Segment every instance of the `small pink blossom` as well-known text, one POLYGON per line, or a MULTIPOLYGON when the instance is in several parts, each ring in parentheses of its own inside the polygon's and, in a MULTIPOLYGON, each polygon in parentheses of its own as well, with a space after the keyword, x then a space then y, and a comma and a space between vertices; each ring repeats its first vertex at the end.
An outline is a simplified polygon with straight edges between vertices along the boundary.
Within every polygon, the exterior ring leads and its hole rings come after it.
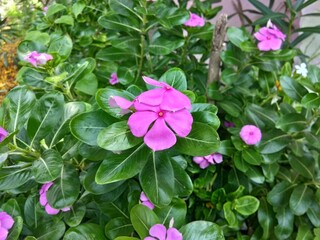
POLYGON ((225 123, 223 123, 226 128, 231 128, 235 127, 235 124, 233 122, 225 121, 223 122, 225 123))
POLYGON ((257 127, 253 125, 244 125, 241 130, 240 132, 240 136, 243 141, 248 145, 253 145, 257 144, 261 141, 262 135, 261 130, 257 127))
POLYGON ((6 240, 10 229, 13 227, 14 223, 14 219, 7 213, 3 211, 1 212, 0 213, 0 240, 6 240))
POLYGON ((112 85, 116 85, 115 84, 119 83, 119 81, 116 73, 112 73, 111 76, 110 81, 109 79, 109 83, 112 85))
POLYGON ((44 65, 49 61, 53 59, 52 55, 45 53, 39 53, 36 51, 34 51, 30 53, 25 57, 24 56, 24 60, 28 61, 31 64, 35 67, 38 67, 38 65, 44 65))
POLYGON ((0 142, 1 142, 7 137, 8 133, 4 128, 0 127, 0 142))
POLYGON ((141 192, 140 198, 141 204, 145 205, 146 206, 150 209, 153 210, 155 206, 154 205, 147 197, 144 192, 141 192))
POLYGON ((143 239, 146 240, 183 240, 183 236, 182 235, 176 228, 170 227, 169 227, 167 231, 166 227, 162 224, 156 224, 150 228, 149 233, 151 235, 143 239))
POLYGON ((185 26, 194 27, 203 27, 205 24, 205 19, 201 17, 196 14, 192 13, 190 13, 190 17, 184 24, 185 26))
POLYGON ((205 156, 199 156, 193 157, 193 161, 198 164, 201 169, 205 169, 206 168, 210 165, 218 164, 222 162, 223 160, 223 156, 221 154, 217 153, 215 153, 205 156))
MULTIPOLYGON (((40 205, 44 206, 45 207, 45 211, 50 215, 55 215, 59 213, 60 211, 60 209, 56 209, 50 206, 48 202, 46 194, 49 189, 53 184, 53 182, 50 182, 43 184, 39 192, 40 196, 40 205)), ((70 210, 70 207, 66 207, 66 208, 61 209, 61 211, 65 212, 70 210)))
POLYGON ((44 6, 43 9, 43 13, 45 16, 48 10, 48 6, 44 6))
POLYGON ((258 46, 259 50, 262 51, 279 50, 281 47, 283 41, 284 41, 286 37, 269 19, 269 21, 266 27, 262 27, 259 31, 254 34, 254 37, 259 41, 258 46))

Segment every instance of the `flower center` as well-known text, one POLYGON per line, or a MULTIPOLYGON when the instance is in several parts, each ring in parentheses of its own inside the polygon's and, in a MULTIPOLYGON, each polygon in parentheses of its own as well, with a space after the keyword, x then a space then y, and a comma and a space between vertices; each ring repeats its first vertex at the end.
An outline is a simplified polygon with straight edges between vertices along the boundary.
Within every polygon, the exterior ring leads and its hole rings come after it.
POLYGON ((254 135, 254 132, 249 132, 250 137, 251 136, 254 135))
POLYGON ((165 114, 161 111, 159 113, 158 111, 158 116, 161 117, 165 114))
POLYGON ((270 40, 272 38, 269 36, 267 36, 267 39, 270 40))
POLYGON ((172 88, 169 86, 164 87, 167 89, 165 90, 170 90, 172 88))

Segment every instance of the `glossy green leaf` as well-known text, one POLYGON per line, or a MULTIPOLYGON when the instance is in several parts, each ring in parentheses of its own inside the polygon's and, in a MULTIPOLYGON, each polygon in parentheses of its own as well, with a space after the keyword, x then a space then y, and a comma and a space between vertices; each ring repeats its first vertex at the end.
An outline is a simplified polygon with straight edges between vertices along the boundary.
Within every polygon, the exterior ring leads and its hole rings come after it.
POLYGON ((289 158, 289 162, 291 166, 296 172, 305 177, 309 179, 314 179, 315 177, 314 172, 315 174, 315 163, 314 159, 310 156, 306 156, 303 158, 293 156, 295 155, 290 155, 289 158))
POLYGON ((192 193, 193 189, 193 185, 192 181, 190 177, 186 172, 175 160, 171 161, 174 173, 174 190, 175 194, 182 197, 186 197, 190 195, 192 193))
POLYGON ((307 127, 307 123, 305 118, 300 114, 296 113, 290 113, 285 115, 284 115, 278 120, 276 124, 276 128, 278 128, 284 131, 285 132, 298 132, 303 130, 307 127))
POLYGON ((256 150, 252 148, 248 148, 243 151, 242 152, 242 156, 244 160, 248 163, 252 165, 260 165, 262 161, 262 157, 260 153, 256 150))
POLYGON ((285 148, 290 140, 289 135, 286 134, 281 131, 273 130, 275 131, 264 133, 263 134, 263 138, 259 145, 259 147, 260 153, 265 154, 270 154, 278 152, 285 148))
POLYGON ((267 194, 267 199, 270 204, 275 207, 281 208, 285 208, 288 204, 288 196, 291 195, 292 192, 294 187, 295 186, 290 183, 285 181, 282 181, 274 186, 271 191, 267 194))
POLYGON ((71 227, 75 227, 79 225, 83 219, 85 215, 86 211, 86 207, 85 204, 80 201, 77 202, 77 203, 73 205, 71 210, 64 213, 64 219, 67 225, 71 227))
POLYGON ((49 34, 45 32, 35 31, 28 31, 24 39, 27 40, 34 41, 32 42, 37 42, 43 45, 47 45, 50 41, 50 36, 49 34))
POLYGON ((66 9, 66 7, 62 4, 56 3, 58 4, 52 4, 52 5, 48 7, 48 9, 46 13, 46 17, 51 17, 53 15, 66 9))
POLYGON ((320 206, 318 202, 314 200, 311 199, 311 203, 312 202, 308 210, 307 211, 307 215, 309 219, 314 226, 318 228, 320 227, 320 206))
POLYGON ((184 138, 179 138, 174 148, 180 152, 188 155, 195 156, 205 156, 217 151, 220 145, 219 137, 215 129, 208 125, 202 123, 194 122, 192 126, 192 130, 188 136, 184 138))
POLYGON ((262 169, 263 173, 266 178, 267 182, 273 182, 275 178, 279 171, 280 167, 280 165, 276 162, 273 163, 265 164, 262 165, 262 169))
POLYGON ((97 139, 100 132, 102 130, 107 127, 114 122, 114 118, 109 115, 103 111, 101 110, 97 110, 95 111, 82 113, 73 118, 70 123, 70 130, 74 137, 87 144, 92 145, 97 145, 97 139))
POLYGON ((86 6, 86 4, 82 2, 77 2, 73 4, 72 7, 72 12, 74 15, 76 19, 78 15, 81 14, 86 6))
POLYGON ((69 228, 66 232, 63 239, 66 240, 73 240, 75 239, 80 240, 97 239, 102 240, 106 240, 106 238, 103 231, 103 228, 97 224, 93 223, 83 223, 85 224, 77 225, 79 226, 69 228))
POLYGON ((59 24, 64 24, 72 26, 74 25, 74 20, 72 16, 66 15, 64 15, 60 17, 56 19, 55 19, 54 23, 59 24))
POLYGON ((0 191, 4 191, 14 189, 24 184, 32 177, 31 170, 30 168, 25 168, 21 166, 17 165, 16 166, 4 167, 0 168, 0 191))
POLYGON ((67 59, 71 53, 73 47, 73 43, 71 38, 67 35, 63 35, 65 36, 62 36, 53 40, 50 44, 48 49, 48 53, 55 53, 59 54, 60 58, 63 60, 67 59))
POLYGON ((301 103, 303 106, 309 109, 310 108, 316 108, 320 106, 320 96, 315 93, 309 93, 307 94, 302 98, 301 103))
POLYGON ((127 219, 123 217, 118 217, 120 218, 116 218, 112 219, 106 224, 105 229, 105 235, 110 239, 115 239, 120 236, 130 236, 134 231, 133 225, 132 224, 129 219, 127 219))
POLYGON ((293 79, 287 76, 281 76, 280 79, 280 83, 283 90, 290 98, 297 101, 301 101, 301 100, 308 92, 303 86, 293 79))
POLYGON ((60 174, 63 163, 62 158, 59 152, 55 150, 51 149, 47 149, 49 150, 44 151, 40 157, 36 160, 33 162, 32 169, 32 173, 35 178, 36 181, 43 184, 47 182, 50 182, 55 180, 60 174))
POLYGON ((137 13, 133 10, 134 5, 134 1, 132 0, 111 0, 109 1, 110 7, 114 12, 116 12, 121 15, 126 16, 130 16, 137 13))
POLYGON ((164 8, 159 8, 159 9, 156 14, 156 16, 159 20, 159 23, 165 27, 167 28, 171 28, 173 26, 180 25, 186 22, 190 17, 190 16, 189 12, 184 9, 180 8, 173 7, 167 8, 169 7, 162 7, 164 8))
POLYGON ((107 29, 112 29, 112 30, 116 29, 119 31, 130 32, 128 31, 138 32, 138 33, 142 31, 139 28, 139 23, 137 19, 133 17, 123 17, 119 15, 114 14, 114 15, 105 16, 101 16, 98 20, 98 23, 103 27, 107 29))
POLYGON ((249 39, 247 34, 246 34, 245 30, 235 27, 229 27, 227 31, 227 35, 229 40, 235 45, 238 47, 240 47, 243 42, 248 40, 249 39))
POLYGON ((259 223, 263 230, 262 240, 263 239, 269 239, 273 232, 275 222, 275 218, 274 213, 271 206, 267 203, 266 198, 261 198, 260 201, 260 206, 258 210, 258 219, 259 223))
POLYGON ((290 197, 289 205, 292 212, 294 214, 299 216, 302 215, 307 212, 308 209, 311 204, 312 200, 314 197, 313 191, 306 185, 304 184, 302 184, 295 187, 290 197))
POLYGON ((178 230, 182 233, 183 237, 184 240, 193 240, 197 239, 206 240, 225 240, 224 235, 222 229, 216 224, 211 222, 205 221, 194 221, 190 223, 189 223, 178 230))
POLYGON ((34 236, 35 236, 37 240, 43 240, 47 239, 54 240, 60 240, 64 234, 66 228, 64 223, 62 222, 64 221, 58 221, 53 224, 49 222, 49 223, 39 225, 34 231, 34 236))
POLYGON ((111 151, 121 151, 129 149, 137 145, 142 142, 142 140, 144 139, 133 136, 126 121, 120 121, 122 122, 117 122, 112 124, 106 128, 101 131, 100 132, 97 139, 97 142, 100 147, 111 151))
POLYGON ((19 239, 19 237, 21 233, 23 226, 23 218, 21 216, 18 216, 14 217, 14 224, 12 228, 11 228, 7 237, 6 240, 15 240, 19 239))
POLYGON ((151 42, 148 48, 149 52, 156 55, 167 55, 171 53, 178 48, 182 47, 184 44, 184 39, 177 39, 171 40, 166 37, 160 37, 151 42))
POLYGON ((274 126, 278 118, 278 115, 272 110, 270 110, 264 107, 261 107, 257 105, 253 104, 250 104, 246 107, 245 112, 249 118, 256 126, 263 127, 267 125, 268 126, 274 126))
POLYGON ((156 214, 151 210, 147 207, 141 204, 134 206, 131 210, 130 215, 130 219, 134 228, 139 235, 141 239, 143 239, 148 236, 149 236, 149 229, 154 225, 160 222, 156 214))
POLYGON ((46 75, 42 73, 41 73, 34 69, 29 67, 22 67, 17 76, 18 81, 23 83, 29 86, 43 88, 51 88, 50 84, 44 81, 46 75))
POLYGON ((245 172, 246 174, 250 179, 252 181, 256 183, 260 184, 264 183, 265 179, 265 178, 260 168, 259 168, 255 166, 249 165, 248 168, 249 169, 245 172))
POLYGON ((279 239, 289 239, 289 238, 293 231, 294 214, 289 210, 291 209, 286 208, 283 206, 281 206, 277 212, 276 217, 278 224, 274 229, 275 236, 279 239))
POLYGON ((98 87, 98 81, 96 77, 93 73, 90 73, 85 76, 85 77, 80 79, 80 80, 76 82, 75 89, 76 89, 81 92, 90 95, 95 95, 96 92, 98 87))
POLYGON ((134 52, 130 51, 132 50, 122 49, 113 47, 109 47, 100 50, 97 52, 96 57, 97 59, 105 61, 113 61, 128 60, 128 58, 131 58, 135 56, 134 52))
POLYGON ((159 80, 160 82, 164 82, 168 84, 174 88, 179 91, 183 91, 187 89, 187 81, 186 77, 184 73, 181 69, 177 68, 171 68, 163 74, 159 80))
POLYGON ((192 114, 194 121, 199 122, 210 125, 211 126, 215 129, 217 130, 218 129, 220 125, 220 121, 218 117, 213 113, 208 111, 204 111, 202 112, 196 112, 192 114))
POLYGON ((157 206, 167 205, 171 202, 174 192, 174 174, 171 162, 170 160, 165 152, 153 152, 151 157, 141 171, 139 177, 142 188, 148 198, 151 202, 157 206))
POLYGON ((244 196, 234 200, 233 206, 236 211, 241 214, 245 216, 246 216, 250 215, 254 213, 258 210, 260 203, 258 199, 252 196, 247 195, 249 196, 244 196))
POLYGON ((150 151, 144 144, 142 144, 134 150, 131 149, 123 152, 120 154, 114 154, 110 156, 105 160, 101 164, 97 172, 95 180, 99 184, 106 184, 123 180, 133 177, 140 172, 148 160, 149 159, 150 151))
POLYGON ((224 203, 223 208, 224 216, 227 221, 230 228, 238 228, 239 223, 236 214, 233 212, 232 207, 232 202, 228 201, 229 202, 224 203))

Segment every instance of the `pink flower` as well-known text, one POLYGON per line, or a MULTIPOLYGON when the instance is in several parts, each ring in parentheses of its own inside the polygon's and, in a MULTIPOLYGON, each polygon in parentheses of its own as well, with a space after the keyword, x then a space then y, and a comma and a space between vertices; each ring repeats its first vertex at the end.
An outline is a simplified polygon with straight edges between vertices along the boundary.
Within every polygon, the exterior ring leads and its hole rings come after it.
POLYGON ((48 10, 48 6, 44 6, 43 9, 43 13, 45 16, 48 10))
MULTIPOLYGON (((59 213, 60 212, 60 209, 56 209, 50 206, 47 200, 47 198, 46 194, 49 189, 53 184, 53 182, 50 182, 43 184, 39 192, 40 196, 40 205, 44 206, 47 213, 51 215, 55 215, 59 213)), ((66 212, 64 211, 68 211, 71 209, 68 207, 61 209, 61 211, 66 212)))
POLYGON ((170 227, 169 228, 167 231, 166 227, 162 224, 156 224, 150 228, 149 233, 151 235, 143 239, 146 240, 183 240, 183 236, 182 235, 176 228, 170 227))
POLYGON ((48 61, 53 59, 52 55, 45 53, 39 53, 36 51, 34 51, 30 53, 23 59, 26 60, 30 63, 35 67, 37 67, 39 65, 45 65, 48 61))
POLYGON ((185 26, 194 27, 203 27, 205 24, 205 19, 193 13, 190 13, 190 17, 184 24, 185 26))
POLYGON ((240 136, 243 141, 247 144, 249 145, 253 145, 257 144, 261 141, 262 135, 261 130, 257 127, 253 125, 247 125, 243 126, 240 132, 240 136))
POLYGON ((147 197, 144 192, 141 192, 140 199, 141 203, 146 206, 150 209, 153 210, 155 206, 154 205, 154 204, 150 202, 150 201, 147 197))
POLYGON ((201 169, 205 169, 206 168, 210 165, 214 164, 218 164, 222 162, 223 160, 223 156, 221 154, 217 153, 215 153, 205 156, 199 156, 193 157, 193 161, 198 164, 201 169))
POLYGON ((224 121, 224 123, 223 123, 226 128, 231 128, 235 127, 235 124, 232 122, 224 121))
POLYGON ((119 81, 116 73, 112 73, 111 76, 110 81, 109 79, 109 83, 112 85, 116 85, 115 84, 119 83, 119 81))
POLYGON ((13 226, 14 224, 14 220, 10 215, 3 211, 1 212, 0 213, 0 240, 5 240, 7 238, 9 231, 13 226))
POLYGON ((280 49, 283 41, 284 41, 286 37, 269 19, 269 21, 266 27, 262 27, 259 31, 254 34, 254 37, 259 41, 258 46, 259 50, 263 51, 278 50, 280 49))
POLYGON ((0 127, 0 142, 1 142, 7 137, 8 133, 4 128, 0 127))

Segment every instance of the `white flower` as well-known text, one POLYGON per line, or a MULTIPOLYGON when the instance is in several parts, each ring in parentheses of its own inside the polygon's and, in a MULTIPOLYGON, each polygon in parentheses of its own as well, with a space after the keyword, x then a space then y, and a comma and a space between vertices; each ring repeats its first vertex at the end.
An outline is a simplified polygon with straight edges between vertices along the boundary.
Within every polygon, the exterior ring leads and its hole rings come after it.
POLYGON ((278 102, 278 100, 279 100, 282 98, 277 95, 274 95, 271 101, 271 105, 272 105, 278 102))
POLYGON ((306 67, 306 64, 305 63, 301 63, 299 67, 299 65, 295 65, 296 73, 303 76, 303 77, 307 77, 308 71, 306 67))

